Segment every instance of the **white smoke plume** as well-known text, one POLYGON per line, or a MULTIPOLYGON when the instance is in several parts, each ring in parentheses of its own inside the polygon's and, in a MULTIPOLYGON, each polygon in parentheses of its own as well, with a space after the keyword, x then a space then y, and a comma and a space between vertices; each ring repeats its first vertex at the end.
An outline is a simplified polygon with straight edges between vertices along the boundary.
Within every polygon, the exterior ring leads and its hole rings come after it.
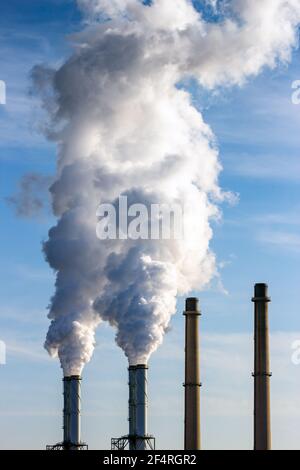
MULTIPOLYGON (((54 212, 58 219, 57 225, 51 229, 44 249, 48 262, 57 273, 56 290, 50 306, 51 324, 45 345, 51 355, 59 355, 65 374, 79 373, 92 354, 94 345, 94 332, 101 319, 108 321, 117 329, 116 339, 131 363, 145 362, 162 341, 176 307, 176 297, 207 285, 216 272, 215 258, 209 247, 212 234, 210 220, 218 215, 218 203, 224 197, 217 181, 221 168, 212 132, 192 103, 189 93, 177 86, 182 80, 192 77, 209 90, 219 86, 242 85, 248 77, 257 75, 266 66, 273 68, 279 61, 288 62, 293 47, 297 46, 297 30, 300 19, 300 2, 296 0, 234 0, 226 2, 227 17, 218 22, 206 22, 190 0, 155 0, 147 5, 137 0, 77 0, 86 18, 86 28, 74 37, 74 53, 60 69, 53 71, 38 66, 34 71, 35 82, 45 99, 44 105, 51 115, 49 134, 57 142, 59 151, 56 180, 51 189, 54 212), (126 195, 131 202, 172 204, 180 201, 184 207, 189 229, 182 240, 100 240, 96 238, 96 212, 98 204, 111 202, 116 206, 119 195, 126 195)), ((209 2, 216 8, 223 2, 209 2)))

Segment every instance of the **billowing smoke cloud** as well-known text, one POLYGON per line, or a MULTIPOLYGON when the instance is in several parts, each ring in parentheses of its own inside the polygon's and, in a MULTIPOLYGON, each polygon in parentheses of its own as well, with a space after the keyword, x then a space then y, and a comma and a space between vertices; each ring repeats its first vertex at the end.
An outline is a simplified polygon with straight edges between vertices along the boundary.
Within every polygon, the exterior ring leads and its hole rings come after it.
MULTIPOLYGON (((33 72, 51 118, 49 135, 57 141, 59 150, 56 180, 51 189, 54 212, 58 219, 57 225, 51 229, 44 249, 48 262, 57 273, 56 290, 50 306, 51 324, 45 345, 51 355, 59 355, 65 374, 80 373, 83 366, 91 357, 94 345, 94 331, 101 319, 108 321, 117 329, 116 339, 131 363, 144 362, 161 343, 176 307, 176 296, 207 285, 216 272, 215 259, 209 247, 212 234, 210 219, 218 215, 217 205, 224 197, 218 183, 218 176, 221 169, 212 131, 192 104, 188 92, 177 86, 182 80, 193 77, 204 87, 212 89, 218 86, 241 85, 247 77, 256 75, 266 66, 274 68, 278 61, 288 61, 293 47, 297 42, 297 25, 300 19, 300 4, 298 0, 234 0, 226 2, 228 15, 220 22, 206 22, 189 0, 155 0, 147 5, 137 0, 77 0, 84 12, 87 24, 84 31, 74 37, 74 53, 58 71, 51 71, 39 67, 33 72), (177 240, 99 240, 96 236, 96 212, 98 204, 111 202, 117 208, 119 195, 126 195, 131 202, 171 204, 180 202, 184 206, 187 225, 184 238, 177 240)), ((216 8, 225 2, 209 2, 216 8)))

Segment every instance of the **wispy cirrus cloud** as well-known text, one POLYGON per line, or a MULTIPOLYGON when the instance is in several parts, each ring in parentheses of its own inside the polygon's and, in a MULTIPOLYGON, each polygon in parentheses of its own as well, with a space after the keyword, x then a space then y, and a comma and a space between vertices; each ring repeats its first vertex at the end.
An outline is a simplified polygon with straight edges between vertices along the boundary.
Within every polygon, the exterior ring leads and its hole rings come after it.
POLYGON ((252 223, 257 223, 265 225, 280 226, 280 225, 285 226, 300 226, 300 207, 296 207, 295 209, 289 210, 285 212, 277 212, 262 214, 252 218, 252 223))
POLYGON ((283 181, 296 182, 300 182, 300 157, 297 155, 259 155, 255 156, 251 154, 247 155, 241 155, 238 159, 236 156, 227 158, 227 170, 232 174, 249 178, 274 180, 283 181))
POLYGON ((296 233, 277 231, 268 231, 258 234, 258 240, 262 243, 269 246, 286 250, 295 253, 300 254, 300 236, 296 233))
POLYGON ((46 362, 51 362, 51 359, 43 349, 41 345, 38 341, 36 342, 22 342, 24 343, 19 342, 9 341, 7 344, 7 355, 12 357, 21 358, 26 362, 30 361, 31 362, 41 362, 39 361, 46 362))
POLYGON ((14 270, 17 276, 25 281, 44 282, 52 282, 54 277, 54 275, 52 271, 44 268, 38 268, 30 266, 23 264, 19 264, 15 266, 14 270))

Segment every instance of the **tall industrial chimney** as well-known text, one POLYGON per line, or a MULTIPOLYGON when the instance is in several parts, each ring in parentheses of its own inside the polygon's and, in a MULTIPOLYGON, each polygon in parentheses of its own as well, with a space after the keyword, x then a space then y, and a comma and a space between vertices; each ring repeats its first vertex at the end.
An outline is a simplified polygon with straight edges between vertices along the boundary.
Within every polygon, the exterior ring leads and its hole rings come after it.
POLYGON ((89 448, 86 444, 81 442, 81 438, 80 434, 81 426, 80 418, 81 412, 81 377, 77 375, 63 377, 63 394, 64 398, 63 419, 63 442, 53 445, 48 445, 46 450, 85 450, 89 448))
POLYGON ((145 364, 140 364, 136 365, 130 365, 128 369, 129 375, 129 419, 129 434, 120 438, 111 438, 111 450, 123 450, 129 447, 129 450, 155 450, 155 438, 147 433, 148 396, 147 387, 147 376, 148 366, 145 364))
POLYGON ((129 374, 129 419, 128 417, 129 423, 129 450, 135 450, 136 445, 135 444, 135 438, 137 433, 136 430, 136 366, 129 366, 128 370, 129 374))
POLYGON ((255 307, 255 324, 254 347, 254 437, 254 450, 271 450, 271 429, 270 406, 270 380, 271 374, 270 370, 269 347, 269 332, 268 309, 268 304, 271 300, 268 296, 268 288, 267 284, 255 284, 255 290, 253 300, 255 307))
POLYGON ((197 298, 188 298, 186 301, 186 307, 184 313, 186 320, 185 343, 185 381, 184 385, 185 389, 185 418, 184 441, 184 446, 185 450, 200 450, 201 446, 200 433, 200 389, 201 385, 200 381, 199 342, 199 317, 201 314, 199 310, 197 298))
POLYGON ((136 446, 136 450, 147 450, 147 415, 148 409, 147 372, 148 368, 146 364, 141 364, 136 366, 136 425, 136 433, 137 437, 136 446))
POLYGON ((80 423, 81 401, 81 386, 80 384, 81 380, 80 376, 75 375, 68 377, 64 377, 63 381, 64 385, 64 411, 63 409, 64 416, 63 420, 64 426, 64 443, 66 447, 75 450, 80 446, 80 423))
POLYGON ((63 414, 63 443, 69 443, 70 441, 70 394, 71 396, 70 389, 70 378, 68 377, 64 377, 63 382, 63 397, 64 401, 63 414))

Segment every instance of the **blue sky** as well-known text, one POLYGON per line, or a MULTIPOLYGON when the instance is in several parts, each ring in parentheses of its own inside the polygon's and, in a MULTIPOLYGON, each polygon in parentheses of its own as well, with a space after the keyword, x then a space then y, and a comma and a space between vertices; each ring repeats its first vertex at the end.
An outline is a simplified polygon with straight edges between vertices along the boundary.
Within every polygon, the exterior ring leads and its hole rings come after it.
MULTIPOLYGON (((272 403, 274 448, 299 448, 300 437, 299 368, 291 363, 291 343, 300 337, 298 306, 300 242, 299 227, 300 165, 299 160, 300 126, 300 107, 291 103, 292 82, 300 77, 300 55, 296 51, 290 66, 264 72, 260 77, 240 88, 230 89, 211 96, 193 88, 195 105, 199 106, 217 138, 223 169, 221 180, 223 188, 239 194, 239 203, 234 206, 223 205, 223 220, 214 226, 213 248, 217 254, 221 276, 220 282, 215 281, 206 292, 199 294, 203 313, 201 320, 202 350, 202 431, 204 448, 252 448, 252 339, 253 309, 250 301, 254 282, 268 282, 272 299, 270 310, 272 361, 272 403)), ((0 367, 0 448, 42 448, 61 439, 62 418, 61 372, 58 362, 50 359, 42 347, 48 325, 46 308, 53 289, 54 278, 42 256, 41 245, 52 222, 50 214, 36 220, 18 219, 4 199, 15 193, 20 177, 27 172, 52 173, 55 163, 55 148, 46 141, 39 131, 39 108, 35 98, 30 96, 30 69, 37 63, 59 64, 69 52, 67 35, 80 29, 80 16, 71 0, 12 0, 1 5, 0 28, 0 79, 7 83, 7 106, 0 106, 0 149, 1 273, 0 294, 1 298, 0 339, 7 343, 7 364, 0 367)), ((114 343, 114 332, 105 324, 97 331, 97 346, 92 362, 85 367, 83 386, 83 436, 91 448, 110 448, 110 437, 117 437, 127 432, 127 364, 122 352, 114 343)), ((152 356, 150 367, 150 432, 157 436, 157 448, 182 448, 183 430, 183 299, 179 299, 177 315, 173 319, 172 328, 160 350, 152 356)))

